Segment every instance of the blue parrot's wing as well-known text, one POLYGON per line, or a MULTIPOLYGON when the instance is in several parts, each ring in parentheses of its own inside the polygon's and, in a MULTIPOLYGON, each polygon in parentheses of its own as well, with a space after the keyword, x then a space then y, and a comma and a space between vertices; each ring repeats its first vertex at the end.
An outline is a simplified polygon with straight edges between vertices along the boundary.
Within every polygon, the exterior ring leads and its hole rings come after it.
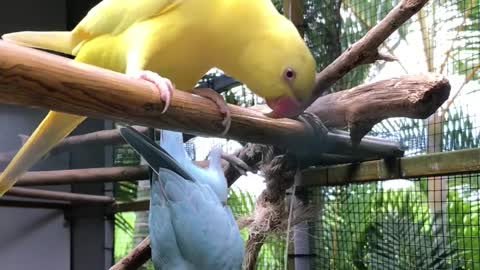
MULTIPOLYGON (((242 240, 237 225, 229 208, 221 203, 213 190, 207 185, 193 182, 189 182, 179 187, 170 186, 174 182, 168 182, 165 186, 167 196, 175 197, 172 193, 182 192, 182 200, 174 201, 170 206, 172 221, 175 232, 176 240, 181 251, 184 259, 199 267, 199 269, 240 269, 242 262, 244 249, 242 240)), ((161 171, 160 179, 169 177, 161 171)))
POLYGON ((130 127, 120 128, 120 134, 126 141, 128 143, 146 160, 149 165, 154 171, 158 173, 160 168, 165 168, 173 171, 181 176, 185 179, 189 179, 192 180, 193 178, 190 173, 181 166, 179 164, 167 151, 158 145, 152 140, 146 136, 134 129, 130 127))
POLYGON ((149 231, 151 242, 152 260, 156 270, 167 270, 174 269, 191 270, 195 269, 194 265, 184 259, 176 238, 174 225, 172 221, 172 215, 171 208, 175 201, 182 197, 176 194, 188 183, 191 182, 180 177, 179 175, 161 168, 162 180, 152 182, 150 207, 149 216, 149 231), (168 184, 168 195, 165 191, 165 183, 168 184), (166 175, 162 172, 168 172, 166 175))
POLYGON ((124 128, 119 131, 127 142, 140 154, 159 175, 158 179, 152 182, 150 218, 150 231, 152 243, 152 258, 156 269, 180 269, 184 270, 197 269, 211 269, 234 270, 241 269, 244 249, 242 240, 236 223, 230 210, 226 205, 227 183, 221 170, 220 159, 221 153, 219 149, 212 152, 210 159, 211 165, 208 170, 202 169, 195 166, 188 157, 183 146, 183 139, 181 133, 168 131, 162 131, 161 146, 157 145, 144 135, 131 128, 124 128))

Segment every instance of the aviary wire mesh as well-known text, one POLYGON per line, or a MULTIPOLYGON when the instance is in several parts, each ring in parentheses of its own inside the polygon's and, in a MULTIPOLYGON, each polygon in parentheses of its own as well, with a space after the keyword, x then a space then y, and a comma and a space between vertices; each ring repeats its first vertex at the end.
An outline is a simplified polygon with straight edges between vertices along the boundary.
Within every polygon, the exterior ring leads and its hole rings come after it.
MULTIPOLYGON (((311 254, 310 261, 311 269, 480 269, 480 174, 459 174, 447 176, 396 180, 334 187, 317 187, 309 189, 308 196, 310 204, 317 206, 319 210, 315 221, 310 222, 309 227, 311 254)), ((380 63, 359 68, 335 86, 333 90, 347 89, 358 84, 384 79, 409 73, 434 72, 446 75, 452 86, 450 98, 439 112, 427 120, 415 120, 400 118, 390 119, 378 124, 370 134, 398 141, 407 147, 406 156, 420 155, 432 152, 444 152, 479 147, 480 141, 480 82, 480 8, 478 0, 450 1, 435 0, 429 2, 423 10, 383 44, 381 50, 391 53, 400 58, 398 63, 380 63)), ((343 51, 386 15, 398 1, 387 1, 343 0, 339 9, 338 1, 307 1, 307 39, 317 59, 320 68, 331 62, 333 52, 343 51), (331 14, 328 19, 315 15, 319 13, 331 14)))
POLYGON ((310 224, 312 255, 312 269, 480 269, 480 260, 479 213, 480 209, 479 196, 479 174, 467 174, 441 177, 448 184, 442 188, 430 189, 428 183, 429 179, 423 178, 387 181, 382 183, 361 184, 330 188, 324 187, 309 190, 310 203, 321 206, 321 210, 315 221, 310 224), (429 199, 432 193, 439 198, 445 196, 446 199, 436 201, 429 199))

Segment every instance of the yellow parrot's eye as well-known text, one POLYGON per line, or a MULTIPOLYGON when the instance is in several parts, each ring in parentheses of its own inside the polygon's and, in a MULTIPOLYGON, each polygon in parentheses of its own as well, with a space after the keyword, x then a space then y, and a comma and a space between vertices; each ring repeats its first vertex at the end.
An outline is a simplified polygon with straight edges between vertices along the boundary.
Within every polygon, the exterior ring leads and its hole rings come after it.
POLYGON ((295 79, 296 75, 295 71, 291 68, 287 68, 284 73, 284 78, 287 80, 291 81, 295 79))

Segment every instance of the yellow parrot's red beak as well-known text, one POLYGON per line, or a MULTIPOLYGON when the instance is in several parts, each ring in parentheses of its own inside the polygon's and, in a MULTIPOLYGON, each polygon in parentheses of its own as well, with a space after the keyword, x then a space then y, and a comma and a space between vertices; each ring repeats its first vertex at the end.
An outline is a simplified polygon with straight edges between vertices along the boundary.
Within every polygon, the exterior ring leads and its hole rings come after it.
POLYGON ((288 96, 278 97, 280 98, 268 99, 266 101, 267 104, 273 112, 266 114, 270 117, 275 118, 295 118, 304 111, 304 107, 301 102, 294 98, 288 96))

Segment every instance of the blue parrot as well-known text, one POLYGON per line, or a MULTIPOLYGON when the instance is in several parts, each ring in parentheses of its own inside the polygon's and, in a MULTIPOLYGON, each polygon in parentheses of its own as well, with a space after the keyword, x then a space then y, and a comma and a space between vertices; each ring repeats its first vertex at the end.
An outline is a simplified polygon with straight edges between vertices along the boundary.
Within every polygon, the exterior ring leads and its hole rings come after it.
POLYGON ((228 185, 221 166, 221 148, 214 148, 209 156, 210 163, 208 169, 204 169, 197 166, 189 159, 183 145, 183 137, 181 133, 163 130, 160 133, 160 146, 133 128, 120 128, 120 133, 124 138, 147 162, 158 175, 158 178, 154 177, 152 182, 149 221, 150 234, 153 264, 156 270, 206 270, 241 269, 244 255, 244 245, 236 222, 230 209, 227 205, 228 185))

